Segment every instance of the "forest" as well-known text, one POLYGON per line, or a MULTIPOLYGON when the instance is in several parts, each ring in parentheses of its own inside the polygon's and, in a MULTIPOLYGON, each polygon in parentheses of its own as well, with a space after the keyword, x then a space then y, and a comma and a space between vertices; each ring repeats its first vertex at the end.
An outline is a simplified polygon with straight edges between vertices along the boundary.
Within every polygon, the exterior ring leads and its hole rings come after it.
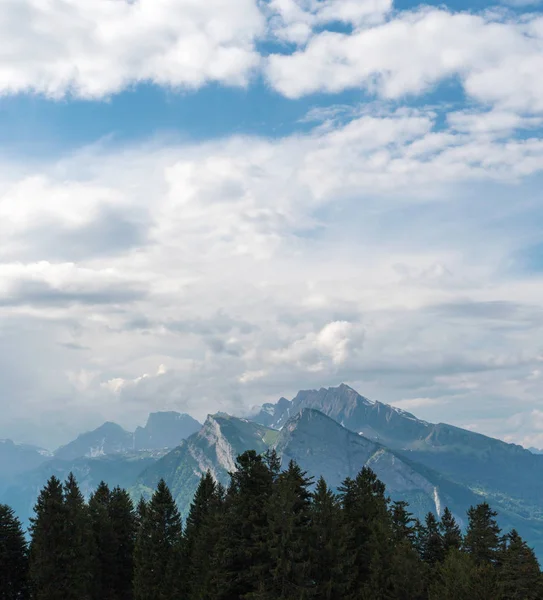
POLYGON ((165 481, 159 481, 153 496, 134 505, 128 491, 101 483, 87 501, 72 474, 63 482, 53 476, 40 492, 27 535, 12 508, 0 504, 0 600, 335 600, 534 600, 543 598, 543 579, 536 556, 516 531, 501 532, 495 511, 485 502, 469 509, 463 528, 446 507, 439 518, 429 512, 423 523, 413 517, 406 502, 389 500, 384 485, 367 466, 354 478, 347 478, 339 489, 333 491, 322 478, 315 482, 293 461, 284 470, 274 451, 261 455, 249 450, 238 457, 227 488, 217 484, 209 471, 202 478, 186 518, 182 519, 165 481))

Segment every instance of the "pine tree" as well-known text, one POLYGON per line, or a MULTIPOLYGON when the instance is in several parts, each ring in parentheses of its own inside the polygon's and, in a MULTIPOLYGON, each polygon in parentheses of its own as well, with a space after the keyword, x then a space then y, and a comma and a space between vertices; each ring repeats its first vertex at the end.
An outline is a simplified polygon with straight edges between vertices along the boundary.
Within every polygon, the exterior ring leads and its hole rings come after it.
POLYGON ((29 570, 32 595, 33 600, 65 600, 68 581, 69 558, 66 554, 65 547, 67 531, 66 524, 67 517, 62 483, 53 475, 39 494, 34 510, 34 516, 31 520, 31 537, 29 570))
POLYGON ((416 521, 407 509, 409 505, 406 501, 393 501, 391 509, 391 522, 395 541, 399 542, 406 541, 411 545, 415 545, 415 539, 417 532, 417 528, 416 521))
POLYGON ((138 531, 144 521, 147 513, 147 508, 148 504, 143 496, 140 496, 140 499, 136 507, 136 527, 138 531))
POLYGON ((112 527, 109 512, 109 507, 111 496, 110 490, 106 483, 102 481, 89 500, 89 515, 93 539, 92 592, 92 600, 107 600, 116 599, 113 590, 113 576, 116 566, 116 558, 112 527))
POLYGON ((422 559, 430 565, 434 565, 444 559, 445 555, 443 538, 440 531, 439 524, 435 516, 432 512, 429 512, 426 517, 422 536, 422 559))
POLYGON ((498 581, 499 599, 504 600, 537 600, 543 598, 543 583, 539 564, 533 551, 520 536, 516 530, 513 530, 505 536, 506 548, 500 558, 500 568, 498 574, 498 581))
POLYGON ((443 549, 445 556, 452 548, 461 549, 463 541, 462 536, 462 532, 455 519, 448 507, 445 507, 439 526, 440 531, 443 542, 443 549))
POLYGON ((347 588, 344 596, 345 600, 358 599, 362 589, 365 597, 379 594, 388 588, 390 582, 385 580, 389 574, 388 569, 392 557, 393 535, 392 527, 384 485, 370 468, 364 467, 354 480, 347 478, 340 489, 340 496, 343 508, 347 555, 344 572, 347 588))
POLYGON ((471 507, 468 511, 468 526, 464 542, 464 548, 472 557, 477 565, 490 564, 494 564, 497 559, 500 547, 500 535, 501 531, 495 518, 498 514, 491 509, 488 503, 484 502, 475 507, 471 507))
POLYGON ((244 598, 258 591, 262 575, 270 571, 272 565, 266 539, 268 521, 266 508, 267 500, 272 495, 274 476, 265 459, 254 451, 248 451, 237 457, 235 472, 231 474, 231 479, 225 502, 223 528, 217 548, 213 577, 216 600, 229 600, 233 598, 244 598))
POLYGON ((217 485, 209 469, 202 477, 198 486, 185 523, 183 550, 184 562, 184 592, 187 598, 196 600, 203 597, 207 588, 207 579, 209 574, 210 562, 214 553, 214 546, 216 541, 210 533, 209 529, 210 521, 210 514, 216 506, 217 485))
POLYGON ((291 461, 286 470, 279 475, 267 506, 268 524, 265 541, 271 561, 271 569, 267 572, 257 569, 254 575, 260 579, 257 595, 248 597, 266 598, 282 600, 295 600, 307 597, 311 586, 309 562, 309 531, 311 494, 309 488, 312 482, 295 462, 291 461))
POLYGON ((182 531, 180 515, 170 491, 162 479, 158 484, 157 489, 147 507, 137 536, 135 552, 134 594, 135 600, 177 600, 181 583, 178 579, 181 559, 181 539, 182 531))
POLYGON ((111 576, 112 588, 116 600, 133 600, 134 551, 137 527, 137 520, 133 504, 128 493, 123 489, 115 487, 111 493, 108 510, 112 533, 115 558, 115 568, 111 576))
POLYGON ((311 578, 314 583, 312 597, 316 600, 334 600, 342 597, 344 589, 344 580, 342 572, 342 565, 345 559, 345 546, 344 531, 342 527, 342 518, 341 507, 338 499, 328 487, 322 476, 317 483, 314 494, 310 514, 310 532, 309 545, 311 578))
POLYGON ((73 473, 70 473, 64 485, 65 529, 64 551, 67 561, 67 587, 65 598, 77 600, 87 600, 91 598, 92 576, 92 533, 88 509, 73 473))
POLYGON ((0 504, 0 600, 26 600, 29 594, 28 583, 28 549, 21 523, 11 508, 4 504, 0 504))
POLYGON ((474 580, 476 568, 473 558, 469 555, 453 547, 449 550, 444 561, 437 565, 435 577, 430 587, 428 596, 429 600, 473 600, 477 597, 474 594, 474 580))

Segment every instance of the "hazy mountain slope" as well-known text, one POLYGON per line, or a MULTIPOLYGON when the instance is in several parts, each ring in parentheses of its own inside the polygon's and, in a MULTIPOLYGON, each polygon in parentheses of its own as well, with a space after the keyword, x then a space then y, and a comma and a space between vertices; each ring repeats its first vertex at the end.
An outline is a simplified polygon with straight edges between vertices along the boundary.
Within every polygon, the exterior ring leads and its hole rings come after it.
POLYGON ((54 454, 57 459, 70 461, 82 457, 92 458, 112 454, 118 454, 134 450, 134 441, 133 434, 125 430, 120 426, 111 422, 107 422, 93 431, 81 434, 73 441, 57 449, 54 454))
POLYGON ((145 427, 138 427, 134 434, 134 447, 138 450, 145 450, 168 448, 174 448, 191 435, 195 433, 200 429, 202 425, 190 415, 171 411, 172 412, 156 412, 150 414, 145 427))
POLYGON ((345 384, 334 388, 302 391, 290 402, 282 400, 281 405, 269 406, 254 417, 258 421, 272 413, 274 418, 269 425, 280 428, 292 417, 307 407, 319 410, 336 421, 374 441, 380 442, 405 458, 441 474, 445 479, 461 485, 476 493, 479 498, 486 498, 508 522, 523 532, 531 532, 525 536, 543 552, 543 510, 543 456, 535 454, 519 446, 443 423, 434 424, 418 419, 413 415, 397 408, 378 402, 369 401, 345 384))
POLYGON ((138 427, 135 432, 128 432, 115 423, 107 422, 95 430, 81 434, 73 441, 55 451, 55 457, 64 460, 73 460, 80 457, 93 457, 145 450, 153 450, 174 448, 184 439, 188 437, 200 429, 201 424, 189 415, 175 412, 156 412, 150 414, 145 427, 138 427))
POLYGON ((70 472, 74 473, 85 496, 89 495, 102 480, 112 486, 131 487, 144 469, 158 460, 164 453, 156 451, 154 452, 140 452, 129 454, 115 454, 90 458, 77 458, 73 460, 63 460, 55 458, 41 465, 36 469, 24 473, 15 478, 7 488, 0 496, 0 502, 10 505, 24 522, 31 516, 36 499, 40 490, 53 474, 63 481, 70 472))
POLYGON ((439 513, 445 506, 449 506, 462 520, 467 507, 476 500, 476 496, 466 488, 447 481, 438 474, 423 466, 409 461, 387 448, 347 429, 315 409, 304 409, 285 424, 274 447, 281 456, 283 465, 287 464, 290 459, 294 459, 302 468, 315 477, 323 476, 332 487, 337 488, 345 478, 356 476, 363 466, 369 466, 386 485, 388 494, 394 499, 409 501, 413 512, 422 518, 428 511, 439 513))
MULTIPOLYGON (((282 403, 270 427, 281 428, 289 417, 298 413, 305 408, 317 409, 349 429, 401 452, 414 460, 442 473, 447 477, 479 491, 519 498, 524 502, 540 504, 543 497, 543 456, 534 454, 519 446, 446 424, 434 424, 418 419, 414 415, 385 404, 368 400, 346 385, 334 388, 302 391, 288 404, 282 403)), ((262 419, 262 412, 254 417, 257 422, 262 419)))
POLYGON ((52 455, 49 451, 34 446, 21 444, 16 444, 11 440, 4 439, 0 441, 0 491, 6 486, 13 477, 19 474, 33 469, 51 459, 52 455))
POLYGON ((149 468, 139 477, 138 482, 132 491, 134 496, 141 494, 148 496, 162 477, 166 480, 182 513, 186 514, 201 476, 209 469, 217 480, 225 484, 228 482, 228 473, 234 470, 236 456, 251 448, 262 453, 277 439, 277 431, 244 419, 240 419, 220 413, 209 416, 199 432, 191 436, 149 468))

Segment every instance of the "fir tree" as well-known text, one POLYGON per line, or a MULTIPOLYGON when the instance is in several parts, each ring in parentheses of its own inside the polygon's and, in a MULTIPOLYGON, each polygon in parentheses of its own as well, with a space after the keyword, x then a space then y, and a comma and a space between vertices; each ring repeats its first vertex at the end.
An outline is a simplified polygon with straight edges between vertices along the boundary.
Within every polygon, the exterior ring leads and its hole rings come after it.
POLYGON ((443 542, 443 549, 445 556, 452 548, 460 549, 463 542, 461 530, 448 507, 445 507, 444 511, 439 524, 440 531, 443 542))
POLYGON ((407 509, 409 505, 406 501, 396 501, 392 503, 391 511, 391 522, 395 541, 399 542, 406 541, 410 544, 414 546, 417 533, 417 523, 412 514, 407 509))
POLYGON ((421 556, 424 561, 430 565, 434 565, 438 562, 441 562, 445 558, 444 544, 437 519, 433 513, 429 512, 426 517, 424 526, 423 527, 421 550, 422 552, 421 556))
POLYGON ((435 577, 430 586, 429 593, 429 600, 473 600, 477 597, 474 594, 474 580, 476 568, 474 561, 471 556, 455 548, 451 548, 443 562, 437 566, 435 577))
POLYGON ((116 486, 111 493, 108 509, 115 557, 114 568, 111 578, 113 595, 116 600, 132 600, 133 596, 134 553, 137 524, 134 506, 127 491, 116 486))
POLYGON ((158 484, 157 489, 147 507, 137 537, 135 552, 134 596, 136 600, 176 600, 178 596, 180 587, 179 574, 181 554, 181 539, 182 531, 180 515, 171 494, 165 482, 161 480, 158 484))
POLYGON ((92 572, 92 534, 87 505, 72 472, 70 473, 64 485, 65 528, 66 532, 64 543, 64 551, 67 562, 67 587, 65 598, 72 598, 76 600, 86 600, 91 598, 92 572))
POLYGON ((291 461, 286 470, 279 475, 267 506, 268 524, 265 541, 271 561, 271 568, 268 572, 257 569, 254 576, 259 577, 258 595, 248 597, 266 598, 277 600, 294 600, 307 597, 311 586, 309 562, 309 531, 311 494, 309 488, 312 482, 294 461, 291 461))
POLYGON ((140 495, 140 499, 137 505, 136 510, 136 527, 138 530, 144 521, 147 511, 147 503, 144 497, 140 495))
POLYGON ((539 564, 533 551, 520 536, 515 529, 505 536, 506 548, 500 558, 500 567, 498 575, 498 581, 499 599, 504 600, 536 600, 543 597, 543 584, 539 564))
POLYGON ((464 542, 464 548, 472 557, 477 565, 488 564, 494 564, 497 559, 500 546, 500 529, 495 518, 498 514, 491 509, 488 503, 484 502, 475 507, 471 507, 468 511, 468 526, 464 542))
POLYGON ((266 508, 266 503, 272 492, 274 476, 265 459, 254 451, 248 451, 237 457, 236 470, 232 475, 226 498, 223 531, 217 548, 214 572, 215 592, 217 600, 229 600, 233 598, 244 598, 258 591, 262 575, 270 571, 272 564, 266 540, 268 522, 266 508))
POLYGON ((185 523, 183 550, 184 562, 184 592, 187 597, 195 600, 203 597, 207 588, 207 580, 214 547, 216 540, 209 528, 211 524, 210 513, 216 508, 217 486, 209 469, 202 477, 198 486, 185 523))
POLYGON ((378 591, 386 589, 387 585, 383 580, 392 556, 393 534, 384 485, 370 468, 364 467, 354 480, 347 478, 340 489, 340 496, 343 509, 346 540, 346 555, 348 559, 343 567, 347 588, 344 596, 345 600, 360 598, 360 590, 364 590, 365 597, 369 597, 378 591))
POLYGON ((109 512, 109 507, 111 496, 109 488, 105 482, 101 482, 96 490, 89 499, 89 515, 93 539, 92 599, 97 600, 105 600, 116 599, 113 590, 113 578, 116 566, 116 558, 112 527, 109 512))
POLYGON ((10 507, 4 504, 0 504, 0 600, 26 600, 28 596, 28 549, 21 523, 10 507))
POLYGON ((309 542, 311 579, 314 583, 312 597, 318 600, 333 600, 337 598, 341 598, 344 590, 344 580, 342 570, 342 565, 345 559, 345 546, 344 531, 342 527, 342 518, 341 507, 338 499, 328 487, 322 476, 318 481, 313 496, 313 500, 310 513, 310 533, 309 542))
POLYGON ((68 581, 69 558, 66 554, 65 549, 66 537, 68 533, 66 526, 66 511, 62 483, 53 475, 39 494, 34 510, 34 516, 31 520, 31 535, 29 572, 33 600, 65 600, 68 581))

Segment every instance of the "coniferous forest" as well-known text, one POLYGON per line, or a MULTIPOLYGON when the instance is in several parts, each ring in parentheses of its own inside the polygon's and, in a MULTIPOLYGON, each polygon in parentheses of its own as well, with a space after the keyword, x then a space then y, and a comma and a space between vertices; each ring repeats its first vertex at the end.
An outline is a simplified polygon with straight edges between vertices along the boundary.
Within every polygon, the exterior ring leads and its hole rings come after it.
POLYGON ((86 502, 73 476, 63 483, 53 476, 38 496, 28 542, 19 520, 8 506, 0 505, 0 600, 302 600, 306 599, 387 600, 534 600, 543 598, 543 580, 535 554, 515 531, 501 532, 493 509, 485 502, 468 510, 464 532, 447 508, 439 519, 430 512, 422 523, 412 517, 406 502, 390 502, 383 484, 370 469, 364 467, 355 479, 346 479, 334 493, 322 478, 315 483, 292 461, 284 471, 274 451, 262 456, 251 450, 239 456, 227 489, 216 483, 209 472, 203 476, 184 524, 167 485, 161 480, 152 498, 134 505, 127 491, 101 484, 86 502))

